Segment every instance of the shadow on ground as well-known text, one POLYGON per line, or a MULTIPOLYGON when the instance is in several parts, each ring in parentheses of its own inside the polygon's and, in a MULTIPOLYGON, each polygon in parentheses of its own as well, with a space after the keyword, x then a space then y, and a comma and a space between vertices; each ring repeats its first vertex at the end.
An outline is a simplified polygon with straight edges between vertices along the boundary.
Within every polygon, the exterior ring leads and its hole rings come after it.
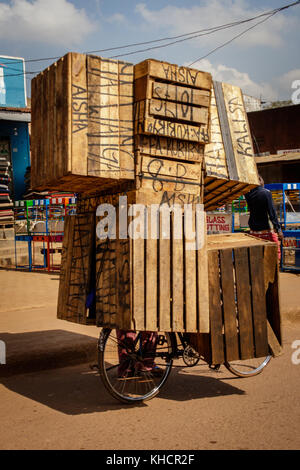
POLYGON ((96 360, 97 352, 97 339, 93 337, 86 335, 63 330, 51 330, 17 333, 0 333, 0 340, 4 341, 6 348, 6 364, 0 366, 0 377, 5 377, 24 372, 31 372, 67 366, 86 362, 96 360))
MULTIPOLYGON (((76 415, 117 410, 130 407, 131 409, 132 405, 123 404, 111 397, 104 387, 97 372, 92 371, 87 363, 77 366, 41 372, 20 375, 3 379, 2 383, 8 389, 12 391, 67 415, 76 415)), ((246 392, 222 381, 223 377, 204 375, 200 368, 194 373, 183 373, 182 369, 174 368, 169 379, 159 395, 161 399, 176 401, 184 401, 214 397, 220 397, 228 395, 241 395, 246 392)), ((138 406, 148 406, 147 403, 138 406)))

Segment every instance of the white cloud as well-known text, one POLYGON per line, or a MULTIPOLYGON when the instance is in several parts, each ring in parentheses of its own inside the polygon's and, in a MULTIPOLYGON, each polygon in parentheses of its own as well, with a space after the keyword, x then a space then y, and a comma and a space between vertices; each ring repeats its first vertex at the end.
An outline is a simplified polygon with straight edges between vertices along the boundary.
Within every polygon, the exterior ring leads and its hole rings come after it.
POLYGON ((257 83, 252 80, 248 73, 240 71, 232 67, 221 64, 214 66, 209 60, 205 59, 199 62, 194 64, 192 68, 197 68, 201 70, 206 71, 212 74, 214 80, 219 81, 230 83, 239 87, 242 88, 243 92, 252 96, 259 97, 270 100, 276 99, 276 91, 272 88, 271 84, 265 83, 257 83))
POLYGON ((286 99, 291 99, 291 96, 294 90, 293 88, 292 90, 292 83, 295 81, 300 80, 300 69, 293 69, 286 73, 275 79, 279 92, 280 93, 289 97, 286 99))
POLYGON ((114 14, 108 18, 107 19, 108 22, 115 23, 125 23, 127 21, 125 16, 123 14, 119 13, 116 13, 114 14))
MULTIPOLYGON (((189 8, 172 6, 168 6, 164 7, 159 10, 151 10, 143 3, 137 4, 136 11, 141 15, 145 22, 154 28, 163 28, 175 34, 183 34, 185 33, 232 22, 237 20, 251 18, 267 10, 263 8, 253 8, 250 1, 242 0, 204 0, 200 5, 189 8)), ((287 28, 291 28, 296 21, 282 14, 278 14, 254 29, 246 33, 245 37, 240 37, 236 43, 243 46, 251 46, 264 45, 277 47, 283 43, 282 34, 287 28)), ((220 44, 264 18, 261 18, 249 23, 207 36, 203 36, 193 40, 194 44, 220 44)))
POLYGON ((55 45, 62 45, 66 47, 79 44, 85 36, 95 29, 95 24, 88 17, 84 9, 77 9, 69 0, 11 0, 10 4, 0 2, 0 38, 13 41, 40 42, 55 45))
MULTIPOLYGON (((273 78, 268 82, 262 82, 258 83, 251 79, 248 73, 240 71, 232 67, 221 64, 213 65, 209 60, 205 59, 199 62, 194 64, 193 67, 194 68, 211 73, 214 80, 230 83, 240 87, 244 93, 268 101, 287 100, 291 99, 292 89, 292 82, 295 80, 300 80, 300 69, 295 69, 281 75, 273 78)), ((184 65, 188 66, 188 62, 184 65)))

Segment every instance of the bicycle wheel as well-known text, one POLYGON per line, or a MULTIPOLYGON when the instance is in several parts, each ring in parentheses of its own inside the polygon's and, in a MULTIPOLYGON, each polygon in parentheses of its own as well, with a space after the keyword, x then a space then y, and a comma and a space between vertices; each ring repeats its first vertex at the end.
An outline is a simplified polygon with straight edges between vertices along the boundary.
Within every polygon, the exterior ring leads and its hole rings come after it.
POLYGON ((269 355, 263 358, 257 358, 242 360, 238 360, 230 362, 225 362, 225 366, 230 372, 239 377, 245 378, 246 377, 251 377, 260 374, 270 361, 273 356, 269 355))
MULTIPOLYGON (((146 333, 140 333, 136 335, 132 333, 130 341, 123 335, 122 339, 116 330, 108 329, 103 329, 100 334, 98 345, 98 361, 100 376, 105 387, 113 397, 122 402, 134 404, 148 400, 156 396, 166 381, 171 370, 175 348, 174 339, 172 335, 167 333, 158 333, 151 337, 152 342, 149 348, 149 346, 146 333), (137 336, 133 341, 132 337, 137 336)), ((148 338, 153 334, 148 334, 148 338)))

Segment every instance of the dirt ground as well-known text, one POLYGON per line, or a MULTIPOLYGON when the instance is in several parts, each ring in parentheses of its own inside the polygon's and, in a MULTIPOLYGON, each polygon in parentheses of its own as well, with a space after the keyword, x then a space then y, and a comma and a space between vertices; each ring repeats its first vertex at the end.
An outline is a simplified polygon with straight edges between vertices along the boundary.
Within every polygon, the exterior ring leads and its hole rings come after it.
MULTIPOLYGON (((210 371, 204 362, 191 369, 183 368, 181 362, 174 367, 170 377, 158 397, 137 407, 124 405, 114 400, 105 390, 98 375, 86 364, 15 375, 1 379, 0 390, 0 449, 107 449, 111 450, 134 449, 166 449, 170 450, 191 449, 300 449, 300 365, 292 363, 293 342, 300 339, 300 328, 296 306, 300 304, 299 275, 284 275, 281 290, 287 311, 287 304, 292 314, 283 321, 284 352, 282 356, 272 360, 262 374, 252 378, 240 379, 233 376, 223 367, 219 373, 210 371)), ((45 331, 61 331, 95 338, 99 332, 96 327, 82 326, 56 320, 56 300, 59 276, 0 270, 0 279, 2 290, 0 309, 0 331, 12 335, 35 334, 36 342, 45 331)), ((57 336, 56 345, 65 337, 57 336)), ((27 340, 26 348, 35 346, 27 340)))
POLYGON ((0 449, 106 449, 110 450, 133 449, 192 449, 300 449, 300 366, 291 363, 292 341, 300 338, 300 325, 289 324, 284 327, 285 339, 284 354, 271 362, 261 375, 245 379, 234 378, 225 368, 219 373, 210 371, 205 363, 191 369, 175 367, 159 396, 138 407, 123 405, 114 400, 105 390, 97 374, 89 369, 88 364, 4 378, 0 387, 0 412, 1 418, 0 449))

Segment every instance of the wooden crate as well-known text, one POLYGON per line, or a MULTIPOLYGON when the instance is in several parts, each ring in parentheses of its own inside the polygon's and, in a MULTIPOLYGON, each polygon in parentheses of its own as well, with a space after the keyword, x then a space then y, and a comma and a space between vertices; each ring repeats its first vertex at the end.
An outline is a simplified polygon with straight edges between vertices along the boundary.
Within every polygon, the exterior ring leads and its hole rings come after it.
POLYGON ((206 171, 204 201, 206 210, 212 210, 219 206, 231 201, 237 197, 249 191, 258 184, 258 176, 253 147, 246 111, 244 105, 243 96, 240 88, 229 84, 218 82, 213 82, 211 97, 210 112, 210 142, 205 145, 204 156, 206 171))
POLYGON ((60 279, 58 297, 57 318, 77 323, 86 324, 95 324, 95 312, 93 308, 87 309, 87 299, 89 294, 93 291, 95 283, 95 214, 93 210, 89 212, 75 215, 67 215, 65 219, 61 264, 60 279))
POLYGON ((210 91, 211 87, 211 75, 208 73, 199 71, 199 70, 176 65, 152 59, 148 59, 134 66, 134 79, 136 80, 146 76, 157 79, 163 82, 168 82, 172 84, 177 84, 186 87, 197 88, 210 91))
POLYGON ((153 158, 158 158, 169 159, 184 162, 193 162, 202 163, 204 156, 204 146, 196 142, 176 139, 168 137, 162 137, 154 135, 139 135, 135 137, 135 146, 138 152, 142 155, 147 155, 153 158))
POLYGON ((173 161, 169 159, 159 158, 146 155, 140 155, 139 152, 136 156, 136 188, 157 193, 167 191, 175 193, 199 195, 203 184, 202 175, 202 163, 179 161, 173 161))
POLYGON ((135 84, 135 131, 136 189, 140 191, 157 193, 157 197, 162 201, 173 199, 182 203, 197 197, 202 204, 203 196, 203 160, 204 148, 203 143, 209 141, 207 131, 208 127, 211 80, 210 74, 150 59, 134 66, 135 84))
POLYGON ((208 363, 221 364, 227 361, 267 356, 270 350, 273 355, 280 355, 282 345, 279 300, 277 250, 277 245, 272 243, 243 234, 233 234, 229 235, 208 235, 209 298, 210 320, 210 334, 191 335, 191 342, 208 363))
MULTIPOLYGON (((135 204, 148 205, 147 212, 143 215, 144 219, 149 218, 149 232, 154 221, 150 214, 149 204, 156 204, 158 208, 162 203, 161 198, 163 193, 154 193, 147 191, 132 191, 128 193, 90 197, 82 195, 77 199, 77 216, 67 216, 65 224, 58 303, 58 318, 78 323, 142 330, 149 329, 157 330, 163 327, 168 331, 208 331, 208 295, 207 254, 205 245, 206 229, 204 229, 204 246, 197 251, 187 250, 189 239, 178 240, 174 222, 178 225, 178 219, 183 230, 183 217, 175 218, 169 214, 166 225, 162 226, 161 217, 158 223, 156 235, 161 234, 161 230, 170 231, 170 239, 151 239, 147 240, 126 238, 128 232, 119 235, 119 219, 128 215, 128 207, 120 216, 119 197, 126 197, 128 206, 135 204), (116 208, 117 236, 116 240, 95 240, 95 213, 99 204, 110 204, 116 208), (87 301, 94 290, 96 291, 96 304, 87 305, 87 301)), ((188 203, 193 204, 192 220, 199 233, 200 227, 206 224, 204 212, 196 221, 195 204, 200 201, 194 199, 188 203)), ((180 202, 174 199, 170 193, 165 192, 165 198, 169 197, 167 206, 180 202)), ((128 226, 134 217, 127 217, 128 226)))
MULTIPOLYGON (((126 329, 157 331, 199 331, 203 332, 208 331, 209 318, 208 313, 208 296, 207 253, 205 244, 198 250, 188 250, 189 242, 187 238, 178 239, 178 227, 183 228, 184 220, 182 214, 177 218, 169 213, 163 226, 162 215, 152 218, 149 204, 141 216, 140 223, 143 228, 148 220, 147 230, 154 230, 155 237, 147 239, 122 238, 118 236, 115 240, 101 240, 97 238, 96 258, 96 322, 98 326, 116 327, 126 329), (170 230, 170 239, 162 236, 170 230)), ((192 214, 193 226, 200 237, 200 230, 204 228, 202 237, 206 238, 205 219, 204 212, 198 218, 194 207, 192 214)), ((141 193, 137 192, 134 202, 141 202, 141 193)), ((116 216, 118 222, 121 207, 116 205, 116 216)), ((127 222, 136 223, 131 216, 127 222)), ((145 202, 148 194, 144 191, 143 196, 145 202)), ((102 201, 109 202, 108 196, 102 201)))
POLYGON ((211 74, 151 59, 134 66, 135 90, 135 135, 152 135, 175 139, 182 141, 191 141, 202 144, 209 141, 208 128, 211 80, 211 74))
POLYGON ((112 188, 121 181, 134 180, 133 104, 133 65, 126 63, 78 53, 69 53, 32 80, 32 183, 34 188, 60 189, 80 192, 92 188, 112 188))

